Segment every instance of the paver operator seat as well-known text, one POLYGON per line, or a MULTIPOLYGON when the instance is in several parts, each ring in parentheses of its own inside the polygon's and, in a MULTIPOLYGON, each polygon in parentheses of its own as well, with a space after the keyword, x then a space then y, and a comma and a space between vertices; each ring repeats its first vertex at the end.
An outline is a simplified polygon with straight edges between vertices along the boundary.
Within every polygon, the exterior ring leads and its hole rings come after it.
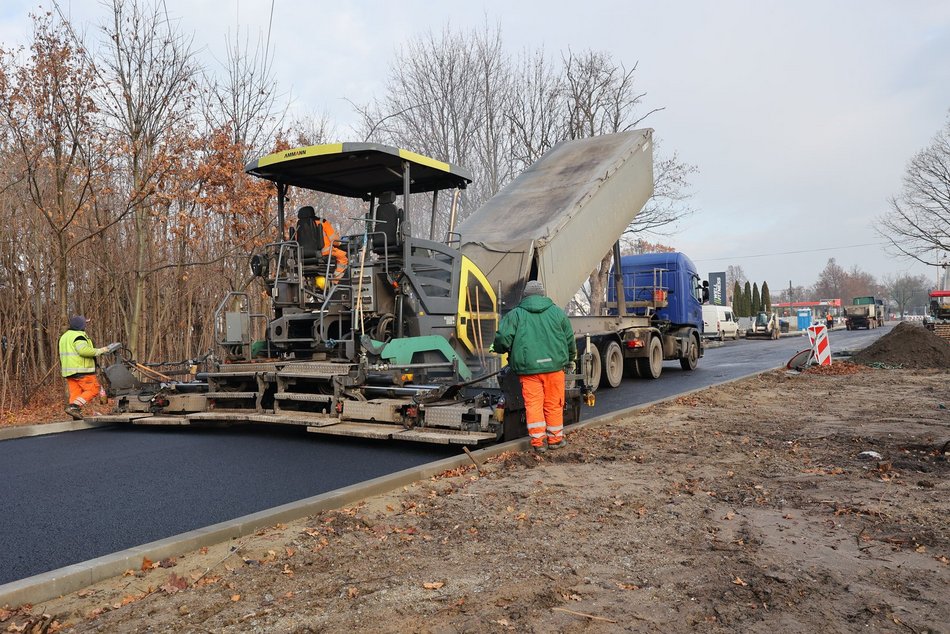
POLYGON ((403 211, 395 205, 396 194, 390 190, 379 194, 376 215, 377 222, 374 231, 385 234, 385 243, 382 236, 378 236, 374 248, 375 252, 382 255, 393 254, 398 254, 398 247, 401 246, 400 227, 403 211))
POLYGON ((324 243, 324 234, 322 226, 316 222, 315 209, 311 206, 303 206, 297 212, 297 224, 295 230, 294 237, 299 244, 301 261, 306 268, 314 267, 320 264, 324 243))

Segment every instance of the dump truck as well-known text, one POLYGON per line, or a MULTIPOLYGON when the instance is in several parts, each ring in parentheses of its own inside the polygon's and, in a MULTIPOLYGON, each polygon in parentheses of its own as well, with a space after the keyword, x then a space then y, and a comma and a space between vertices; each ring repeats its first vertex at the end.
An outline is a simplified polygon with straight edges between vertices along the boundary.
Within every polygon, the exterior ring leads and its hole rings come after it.
POLYGON ((847 331, 862 328, 870 329, 883 326, 885 322, 885 306, 883 300, 870 296, 854 297, 851 305, 844 307, 845 323, 847 331))
MULTIPOLYGON (((502 313, 519 303, 522 279, 540 279, 555 304, 566 307, 607 252, 613 253, 613 262, 634 262, 621 256, 620 237, 653 193, 652 136, 646 130, 577 140, 553 148, 458 227, 462 253, 477 265, 497 289, 502 313)), ((584 372, 587 387, 618 387, 625 376, 659 377, 664 359, 678 359, 684 369, 693 370, 703 353, 701 307, 703 293, 709 294, 688 258, 664 255, 649 264, 646 277, 624 265, 612 267, 607 300, 603 314, 569 317, 579 346, 589 360, 584 372)))
MULTIPOLYGON (((619 251, 619 237, 652 194, 652 130, 647 129, 559 143, 456 229, 454 203, 445 239, 435 239, 435 215, 441 191, 454 201, 472 179, 466 169, 398 148, 372 143, 325 144, 277 152, 248 163, 244 171, 276 185, 278 239, 250 258, 251 271, 270 299, 270 314, 255 313, 248 291, 228 292, 215 312, 217 361, 194 381, 147 381, 118 365, 108 382, 118 404, 115 412, 97 420, 148 425, 205 425, 272 424, 301 426, 316 434, 437 443, 476 445, 527 435, 519 380, 489 348, 501 317, 519 303, 527 281, 540 280, 555 303, 564 306, 611 247, 619 251), (290 187, 342 196, 363 203, 362 230, 340 240, 350 262, 341 279, 334 279, 335 264, 300 224, 292 236, 284 235, 289 216, 285 207, 290 187), (429 238, 418 237, 411 219, 420 199, 432 208, 429 238), (262 338, 252 337, 255 325, 265 331, 262 338)), ((606 358, 613 359, 616 343, 643 355, 652 354, 659 331, 646 317, 629 314, 621 301, 620 313, 575 320, 575 332, 585 345, 584 372, 566 377, 565 424, 578 421, 583 397, 589 395, 606 358), (609 354, 593 358, 602 348, 609 354)), ((674 343, 693 364, 701 353, 698 335, 687 334, 674 343)))
MULTIPOLYGON (((708 301, 708 282, 702 281, 692 260, 681 252, 663 252, 621 256, 619 269, 622 274, 622 285, 615 284, 608 288, 608 308, 612 314, 620 315, 621 311, 617 299, 620 295, 618 288, 622 287, 626 317, 613 334, 602 334, 599 339, 602 348, 611 348, 610 342, 618 343, 623 353, 623 374, 628 377, 654 379, 661 377, 663 360, 679 361, 682 370, 693 371, 704 353, 702 334, 703 329, 702 308, 703 302, 708 301)), ((605 363, 603 378, 612 388, 620 382, 612 379, 606 371, 610 366, 605 363)), ((615 266, 611 271, 611 276, 615 276, 618 270, 615 266)))
POLYGON ((924 321, 925 327, 944 339, 950 341, 950 265, 944 264, 942 278, 939 282, 938 288, 929 292, 928 297, 929 301, 927 314, 924 321))

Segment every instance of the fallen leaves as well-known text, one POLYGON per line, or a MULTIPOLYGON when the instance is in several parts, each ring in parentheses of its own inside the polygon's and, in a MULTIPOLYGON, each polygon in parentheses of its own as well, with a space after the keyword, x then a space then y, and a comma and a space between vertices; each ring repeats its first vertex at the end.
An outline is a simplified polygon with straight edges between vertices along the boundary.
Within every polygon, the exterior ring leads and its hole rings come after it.
POLYGON ((748 583, 746 582, 738 576, 734 576, 734 579, 732 580, 732 584, 744 587, 748 586, 748 583))
POLYGON ((434 582, 427 582, 423 583, 423 588, 430 590, 434 590, 441 589, 446 583, 439 581, 434 582))
POLYGON ((217 583, 221 580, 221 576, 204 576, 195 581, 195 586, 200 587, 206 586, 213 585, 217 583))
POLYGON ((160 589, 167 594, 174 594, 189 587, 187 578, 181 577, 173 572, 162 586, 160 586, 160 589))
POLYGON ((816 467, 812 468, 803 469, 802 473, 818 475, 841 475, 847 473, 844 469, 839 467, 825 468, 816 467))

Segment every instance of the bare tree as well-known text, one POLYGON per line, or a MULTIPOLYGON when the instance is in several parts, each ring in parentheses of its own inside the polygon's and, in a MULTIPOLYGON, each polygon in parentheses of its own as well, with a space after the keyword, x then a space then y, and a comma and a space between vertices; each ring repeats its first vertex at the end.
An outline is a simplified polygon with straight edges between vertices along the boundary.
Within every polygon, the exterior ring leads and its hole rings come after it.
POLYGON ((125 154, 125 165, 128 182, 126 193, 127 204, 132 213, 133 250, 135 258, 132 268, 132 283, 128 305, 120 304, 119 308, 124 310, 129 345, 135 354, 144 343, 141 333, 148 278, 153 265, 150 251, 153 240, 153 203, 164 173, 177 163, 184 149, 180 133, 186 130, 191 113, 196 69, 191 50, 191 40, 178 32, 164 9, 164 4, 149 6, 146 0, 110 0, 110 22, 102 26, 105 48, 101 109, 107 114, 125 154))
MULTIPOLYGON (((812 290, 817 298, 840 298, 844 300, 846 290, 848 286, 847 273, 844 268, 837 264, 835 258, 829 258, 825 268, 819 273, 819 277, 812 290)), ((849 302, 850 298, 845 301, 849 302)))
POLYGON ((243 148, 242 158, 245 163, 254 156, 264 153, 282 126, 286 112, 286 105, 279 109, 277 86, 273 71, 273 50, 268 48, 270 39, 259 38, 252 49, 249 32, 245 34, 242 42, 240 25, 234 37, 227 36, 227 57, 220 65, 224 76, 220 78, 205 73, 205 79, 208 89, 205 95, 204 114, 211 129, 231 129, 233 143, 243 148))
MULTIPOLYGON (((13 181, 32 212, 24 217, 38 220, 42 225, 33 237, 38 248, 22 252, 18 259, 38 275, 45 276, 47 254, 51 254, 49 283, 44 284, 34 275, 28 285, 33 290, 19 297, 32 306, 33 338, 22 343, 34 350, 39 371, 45 371, 54 355, 47 355, 48 338, 42 326, 62 327, 66 321, 70 283, 77 275, 69 269, 68 258, 74 250, 102 229, 87 226, 87 218, 103 151, 95 120, 96 110, 92 95, 96 87, 93 67, 82 51, 72 43, 68 31, 49 14, 34 16, 34 36, 29 59, 17 68, 13 54, 4 53, 2 61, 4 79, 0 84, 0 117, 9 135, 8 157, 19 169, 13 181), (50 320, 45 316, 50 306, 56 311, 50 320)), ((74 304, 74 310, 80 310, 82 305, 74 304)))
POLYGON ((732 289, 737 281, 741 285, 748 279, 741 265, 729 265, 726 270, 726 284, 727 288, 732 289))
POLYGON ((906 167, 901 194, 889 200, 890 211, 880 219, 878 232, 890 245, 895 252, 923 263, 937 266, 950 247, 950 115, 942 128, 935 136, 929 146, 917 153, 906 167))
MULTIPOLYGON (((473 173, 474 181, 464 193, 459 216, 460 220, 493 194, 511 178, 509 139, 505 118, 508 109, 510 78, 510 64, 503 50, 500 29, 486 26, 480 31, 459 32, 446 25, 438 35, 431 31, 408 42, 396 52, 390 66, 390 77, 383 95, 369 105, 356 107, 361 119, 360 129, 366 139, 406 148, 465 167, 473 173)), ((418 226, 428 219, 428 206, 418 205, 411 219, 418 226)), ((447 227, 449 200, 441 200, 439 212, 440 227, 447 227)))
POLYGON ((898 314, 903 318, 909 309, 927 307, 927 291, 929 284, 927 277, 923 275, 912 276, 904 274, 902 275, 888 275, 883 277, 882 284, 888 297, 897 307, 898 314))
POLYGON ((512 169, 517 175, 541 157, 545 151, 567 136, 565 132, 566 122, 565 101, 561 98, 564 93, 563 78, 555 71, 543 50, 523 53, 513 74, 510 105, 508 116, 511 138, 513 164, 512 169))

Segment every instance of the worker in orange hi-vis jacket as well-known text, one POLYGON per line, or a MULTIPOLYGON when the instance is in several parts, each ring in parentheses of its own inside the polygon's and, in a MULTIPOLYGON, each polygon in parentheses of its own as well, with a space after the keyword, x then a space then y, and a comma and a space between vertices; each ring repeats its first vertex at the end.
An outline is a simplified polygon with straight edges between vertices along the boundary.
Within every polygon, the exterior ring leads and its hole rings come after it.
POLYGON ((566 445, 563 435, 563 416, 565 381, 565 370, 574 371, 577 351, 573 330, 565 312, 544 295, 544 287, 540 281, 532 280, 526 283, 521 303, 502 319, 490 350, 500 354, 508 353, 510 367, 519 377, 525 402, 527 427, 531 445, 536 452, 543 453, 549 448, 556 449, 566 445))
POLYGON ((344 272, 348 265, 348 258, 346 252, 339 248, 340 242, 335 239, 336 233, 331 223, 324 217, 316 220, 322 225, 324 235, 322 255, 327 256, 332 253, 332 257, 336 264, 333 281, 338 282, 343 276, 344 272))

